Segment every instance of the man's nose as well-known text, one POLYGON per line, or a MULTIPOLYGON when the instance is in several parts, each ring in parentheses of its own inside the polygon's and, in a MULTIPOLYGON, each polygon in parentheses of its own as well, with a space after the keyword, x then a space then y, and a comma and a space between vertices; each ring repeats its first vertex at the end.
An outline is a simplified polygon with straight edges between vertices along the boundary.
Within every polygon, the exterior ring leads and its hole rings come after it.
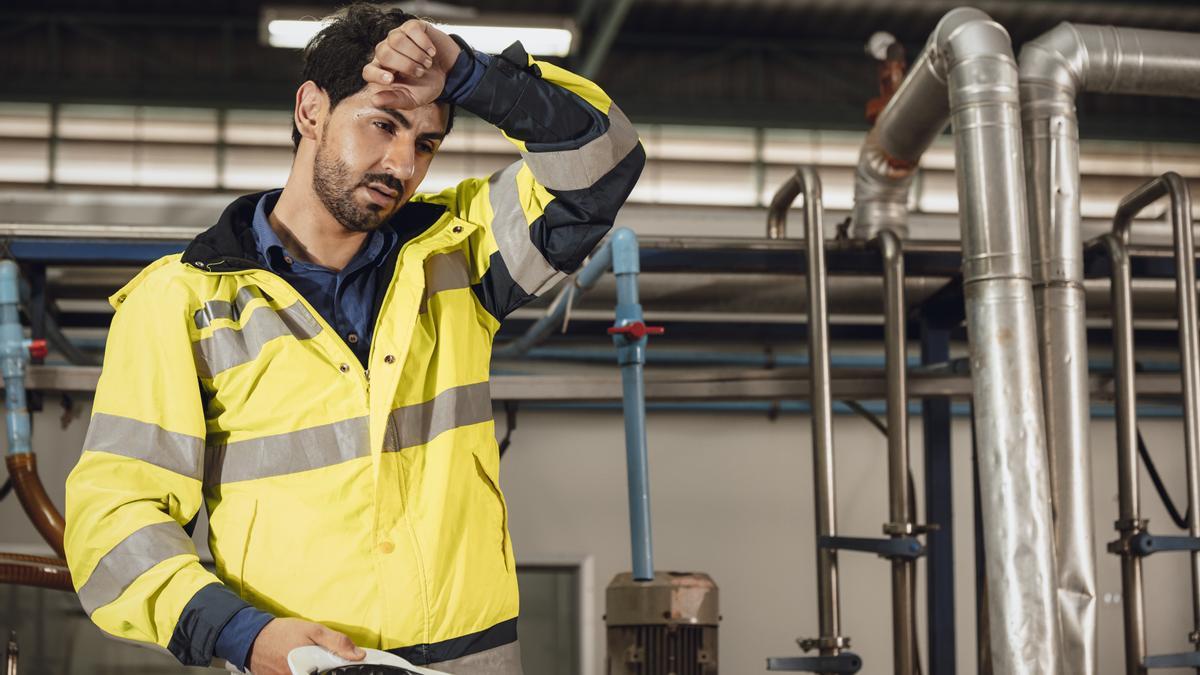
POLYGON ((410 180, 415 173, 415 152, 411 145, 406 143, 393 143, 389 145, 388 150, 383 159, 383 168, 386 173, 401 180, 410 180))

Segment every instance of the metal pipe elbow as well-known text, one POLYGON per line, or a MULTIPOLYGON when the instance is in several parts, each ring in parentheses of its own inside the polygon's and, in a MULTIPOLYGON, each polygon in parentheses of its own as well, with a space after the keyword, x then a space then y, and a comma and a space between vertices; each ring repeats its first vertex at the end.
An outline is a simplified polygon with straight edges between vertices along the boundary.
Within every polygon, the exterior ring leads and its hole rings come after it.
POLYGON ((902 237, 907 236, 908 207, 908 195, 917 166, 893 161, 880 143, 880 131, 878 125, 868 133, 861 149, 855 173, 854 204, 850 237, 868 240, 883 230, 892 230, 902 237))
POLYGON ((47 493, 37 471, 36 456, 30 452, 21 454, 11 454, 6 457, 6 464, 16 493, 25 511, 36 528, 43 538, 60 557, 65 557, 64 546, 65 521, 47 493))
MULTIPOLYGON (((1060 95, 1054 97, 1066 99, 1073 104, 1077 92, 1083 89, 1086 76, 1088 57, 1088 49, 1084 36, 1076 26, 1065 21, 1044 34, 1023 45, 1018 60, 1021 85, 1031 85, 1040 89, 1050 88, 1060 95)), ((1036 103, 1025 98, 1022 103, 1036 103)), ((1037 98, 1048 98, 1044 95, 1037 98)))

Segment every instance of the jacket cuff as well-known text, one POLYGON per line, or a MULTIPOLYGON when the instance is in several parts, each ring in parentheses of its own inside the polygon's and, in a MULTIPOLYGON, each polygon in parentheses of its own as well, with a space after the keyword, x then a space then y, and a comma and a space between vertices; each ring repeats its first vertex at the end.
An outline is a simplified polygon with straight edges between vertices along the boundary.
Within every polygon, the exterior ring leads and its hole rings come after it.
POLYGON ((442 94, 438 98, 438 102, 458 104, 464 99, 472 94, 486 72, 492 60, 489 55, 473 50, 461 37, 455 34, 449 36, 460 46, 460 53, 451 70, 447 75, 442 94))
POLYGON ((247 670, 253 646, 258 635, 268 623, 274 619, 273 615, 259 610, 251 606, 247 606, 236 613, 220 632, 214 648, 214 656, 220 658, 242 670, 247 670))
POLYGON ((177 622, 167 648, 182 664, 192 666, 209 666, 213 659, 215 647, 221 631, 234 615, 250 605, 222 584, 216 583, 206 586, 196 593, 184 608, 177 622))

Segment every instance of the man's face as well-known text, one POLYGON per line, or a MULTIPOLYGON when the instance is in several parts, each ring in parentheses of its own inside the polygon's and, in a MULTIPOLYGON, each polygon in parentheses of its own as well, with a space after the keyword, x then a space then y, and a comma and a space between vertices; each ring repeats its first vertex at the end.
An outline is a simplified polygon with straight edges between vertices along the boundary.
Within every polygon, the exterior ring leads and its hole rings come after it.
POLYGON ((371 96, 381 87, 372 84, 341 102, 326 116, 316 150, 313 171, 313 189, 325 207, 347 230, 359 232, 374 231, 409 200, 425 176, 431 161, 443 140, 448 112, 446 105, 430 104, 408 111, 378 108, 371 104, 371 96))

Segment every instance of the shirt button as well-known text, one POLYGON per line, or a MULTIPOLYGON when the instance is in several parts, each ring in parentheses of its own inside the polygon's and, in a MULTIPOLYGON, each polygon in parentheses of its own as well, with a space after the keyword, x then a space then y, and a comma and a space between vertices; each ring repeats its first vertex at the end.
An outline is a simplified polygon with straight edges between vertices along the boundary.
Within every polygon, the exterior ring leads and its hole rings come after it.
POLYGON ((452 230, 454 234, 460 233, 463 231, 463 227, 460 225, 455 225, 452 230))
POLYGON ((349 372, 350 368, 349 364, 344 363, 339 366, 339 370, 343 373, 345 373, 349 372))
POLYGON ((291 265, 293 264, 293 260, 294 259, 289 256, 285 256, 283 259, 286 264, 291 265))
POLYGON ((347 337, 347 341, 351 344, 357 344, 359 340, 358 335, 354 333, 350 333, 347 337))
POLYGON ((385 540, 379 543, 378 547, 378 551, 384 554, 388 554, 392 553, 395 549, 395 545, 390 541, 385 540))
POLYGON ((395 359, 394 355, 389 354, 387 355, 386 355, 384 359, 385 363, 391 364, 394 363, 395 359))

